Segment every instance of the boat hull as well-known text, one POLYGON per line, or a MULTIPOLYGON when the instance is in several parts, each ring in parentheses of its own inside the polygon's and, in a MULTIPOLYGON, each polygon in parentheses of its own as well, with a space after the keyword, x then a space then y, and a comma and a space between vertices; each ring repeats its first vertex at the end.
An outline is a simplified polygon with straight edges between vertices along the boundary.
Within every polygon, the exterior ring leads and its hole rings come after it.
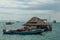
POLYGON ((25 35, 29 35, 38 34, 42 33, 42 30, 36 30, 38 31, 28 32, 19 32, 15 31, 9 32, 3 31, 3 34, 16 34, 25 35))

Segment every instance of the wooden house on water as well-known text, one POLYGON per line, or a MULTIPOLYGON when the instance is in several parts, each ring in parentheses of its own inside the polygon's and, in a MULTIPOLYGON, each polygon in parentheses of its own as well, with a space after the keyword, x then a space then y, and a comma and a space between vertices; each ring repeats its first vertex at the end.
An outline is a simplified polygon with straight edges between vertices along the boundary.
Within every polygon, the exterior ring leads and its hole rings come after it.
POLYGON ((32 29, 44 29, 44 31, 51 31, 52 29, 51 25, 49 23, 45 22, 44 21, 44 20, 37 17, 32 17, 28 22, 24 24, 25 28, 32 29))
MULTIPOLYGON (((28 22, 24 24, 24 28, 22 29, 12 30, 8 30, 4 29, 3 32, 3 34, 17 34, 28 35, 35 34, 39 34, 43 32, 44 31, 51 31, 52 29, 51 25, 43 20, 44 19, 41 19, 37 17, 32 17, 34 18, 31 18, 28 22)), ((10 24, 9 22, 8 24, 10 24)))

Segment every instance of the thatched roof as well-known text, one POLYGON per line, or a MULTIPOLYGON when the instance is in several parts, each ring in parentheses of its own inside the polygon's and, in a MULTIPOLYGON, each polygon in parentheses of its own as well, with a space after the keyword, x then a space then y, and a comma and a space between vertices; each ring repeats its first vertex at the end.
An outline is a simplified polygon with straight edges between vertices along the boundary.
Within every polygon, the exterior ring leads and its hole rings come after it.
POLYGON ((45 22, 41 19, 37 17, 32 17, 28 22, 24 24, 25 26, 30 25, 47 25, 49 24, 45 22))

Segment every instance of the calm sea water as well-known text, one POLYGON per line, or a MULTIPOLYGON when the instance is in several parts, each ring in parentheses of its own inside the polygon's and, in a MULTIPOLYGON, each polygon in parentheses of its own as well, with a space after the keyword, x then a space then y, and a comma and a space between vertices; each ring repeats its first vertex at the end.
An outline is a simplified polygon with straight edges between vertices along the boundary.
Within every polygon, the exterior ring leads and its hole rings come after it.
POLYGON ((60 23, 53 23, 52 26, 52 31, 50 32, 43 32, 42 34, 36 35, 3 35, 3 32, 2 31, 5 26, 7 30, 8 29, 13 29, 22 28, 23 27, 22 24, 24 23, 16 23, 12 25, 5 25, 4 23, 0 23, 0 40, 60 40, 60 23))

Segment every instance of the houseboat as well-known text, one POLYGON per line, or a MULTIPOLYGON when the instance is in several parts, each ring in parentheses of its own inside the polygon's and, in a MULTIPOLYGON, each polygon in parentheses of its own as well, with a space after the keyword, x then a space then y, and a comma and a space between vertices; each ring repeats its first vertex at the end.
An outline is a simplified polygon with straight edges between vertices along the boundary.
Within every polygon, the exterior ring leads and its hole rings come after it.
POLYGON ((28 34, 26 35, 31 34, 39 34, 45 31, 51 31, 52 29, 51 25, 49 23, 45 22, 44 21, 44 20, 37 17, 32 17, 29 21, 22 25, 25 27, 21 29, 12 30, 8 30, 4 29, 3 32, 3 34, 20 34, 25 35, 28 34))

